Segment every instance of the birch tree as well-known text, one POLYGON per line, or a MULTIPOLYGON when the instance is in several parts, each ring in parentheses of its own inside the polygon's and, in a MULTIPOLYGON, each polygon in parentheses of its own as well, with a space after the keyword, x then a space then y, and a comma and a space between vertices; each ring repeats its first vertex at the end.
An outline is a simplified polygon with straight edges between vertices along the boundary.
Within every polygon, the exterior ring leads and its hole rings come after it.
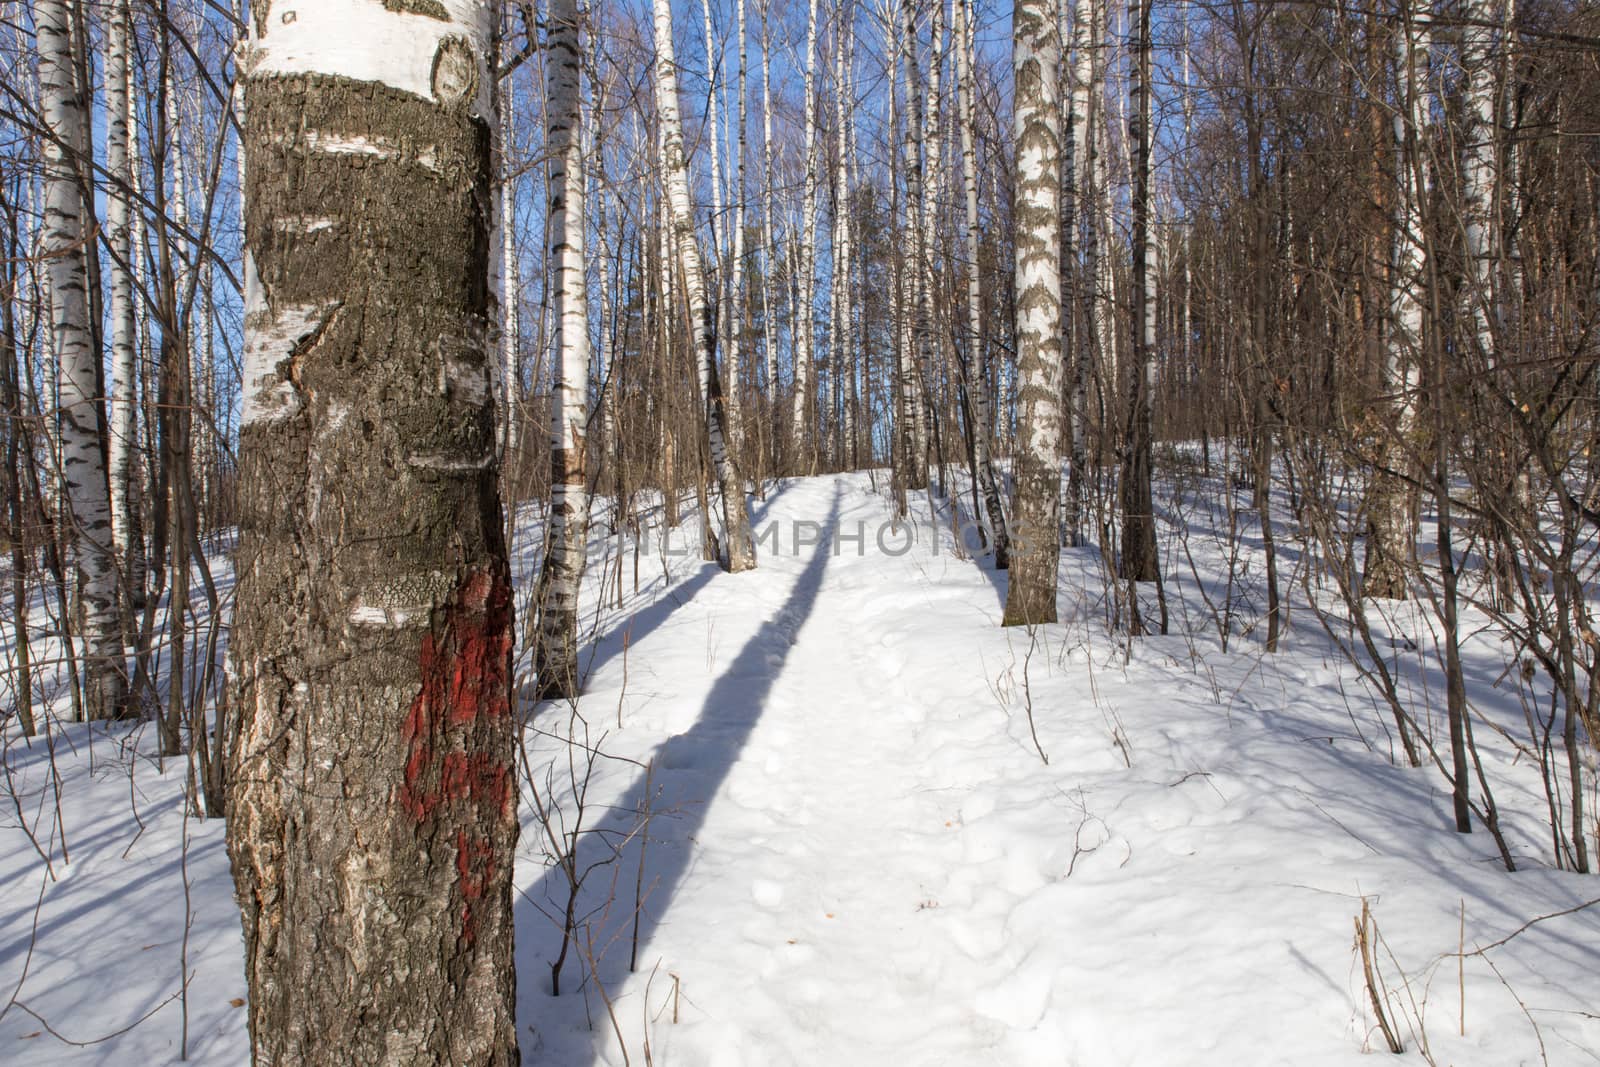
POLYGON ((745 313, 747 304, 745 256, 746 252, 746 173, 748 105, 746 0, 737 0, 736 9, 738 52, 737 83, 737 138, 733 201, 734 211, 731 271, 729 281, 729 342, 726 398, 730 449, 741 460, 748 454, 744 448, 743 371, 746 343, 745 313))
POLYGON ((756 568, 756 560, 743 488, 727 448, 724 403, 715 358, 716 322, 707 299, 704 270, 695 229, 680 109, 677 67, 673 42, 670 0, 654 0, 655 83, 670 224, 687 291, 691 332, 704 406, 703 414, 711 461, 721 491, 728 569, 734 573, 756 568))
POLYGON ((133 162, 129 133, 131 108, 129 66, 129 36, 131 24, 128 0, 107 0, 105 14, 105 93, 106 169, 112 181, 106 197, 105 240, 110 250, 110 329, 113 367, 108 449, 108 485, 115 553, 126 571, 124 585, 134 611, 142 606, 143 576, 143 551, 135 525, 130 480, 134 475, 133 460, 136 453, 137 413, 137 343, 133 269, 134 251, 130 218, 133 162))
POLYGON ((1054 4, 1046 0, 1019 0, 1014 9, 1013 42, 1015 169, 1015 332, 1017 347, 1019 407, 1016 461, 1016 538, 1003 623, 1009 626, 1056 622, 1059 548, 1056 526, 1060 492, 1061 381, 1062 365, 1059 186, 1060 114, 1057 96, 1060 49, 1054 4))
POLYGON ((776 214, 774 140, 772 116, 771 73, 772 44, 770 18, 771 0, 762 0, 761 53, 762 109, 763 113, 762 244, 761 298, 763 313, 763 367, 766 384, 770 431, 770 459, 772 468, 777 468, 781 437, 775 430, 779 379, 777 358, 776 287, 774 283, 778 259, 775 231, 776 214))
POLYGON ((1385 346, 1382 383, 1389 400, 1390 428, 1384 440, 1369 502, 1367 551, 1363 577, 1363 594, 1371 597, 1403 599, 1408 591, 1408 566, 1413 557, 1416 520, 1410 483, 1416 473, 1417 394, 1422 363, 1424 240, 1421 228, 1426 164, 1421 150, 1428 114, 1425 67, 1430 35, 1407 4, 1403 20, 1393 35, 1396 71, 1396 110, 1389 125, 1394 166, 1394 198, 1388 332, 1385 346))
POLYGON ((837 160, 833 175, 834 199, 834 249, 832 338, 834 351, 834 384, 833 408, 837 415, 834 429, 835 451, 838 467, 848 469, 850 462, 847 446, 850 418, 849 401, 843 384, 850 369, 855 334, 854 307, 851 295, 852 265, 850 158, 851 109, 848 104, 849 86, 847 67, 850 5, 847 0, 838 11, 839 20, 834 43, 835 117, 837 160))
POLYGON ((1463 24, 1460 53, 1463 83, 1461 87, 1461 217, 1467 273, 1465 289, 1476 352, 1495 367, 1495 300, 1493 288, 1493 266, 1496 241, 1494 204, 1497 193, 1497 111, 1491 53, 1494 46, 1495 22, 1491 0, 1464 0, 1462 7, 1463 24))
POLYGON ((905 104, 902 162, 905 183, 904 230, 910 244, 899 293, 902 344, 899 366, 902 431, 902 481, 907 492, 927 488, 927 437, 923 381, 929 361, 930 327, 922 291, 926 281, 926 236, 923 231, 923 158, 922 82, 917 57, 916 15, 919 0, 900 0, 898 52, 905 104))
POLYGON ((500 212, 502 309, 500 365, 498 375, 497 417, 500 421, 500 447, 502 464, 512 463, 521 446, 518 404, 520 391, 521 269, 516 234, 517 175, 513 156, 516 151, 517 132, 514 81, 508 73, 498 84, 501 149, 500 212))
POLYGON ((120 718, 128 712, 127 672, 122 639, 118 571, 104 449, 100 354, 95 343, 84 245, 89 211, 80 181, 78 150, 87 143, 87 114, 75 77, 74 23, 81 20, 80 0, 41 0, 33 6, 39 57, 41 107, 48 136, 44 138, 45 209, 39 249, 48 266, 52 322, 58 369, 60 465, 82 606, 82 633, 86 650, 84 708, 88 719, 120 718))
POLYGON ((1006 520, 991 452, 989 394, 985 373, 982 287, 979 269, 981 239, 974 81, 974 39, 972 0, 955 0, 958 111, 965 206, 965 244, 967 263, 967 349, 964 367, 964 389, 968 404, 969 423, 976 471, 986 510, 995 566, 1001 570, 1009 567, 1009 539, 1006 520))
POLYGON ((577 0, 551 0, 546 58, 548 128, 545 147, 549 160, 548 228, 553 265, 554 367, 550 409, 551 493, 548 544, 539 586, 539 624, 535 652, 537 690, 541 699, 577 696, 577 617, 579 586, 584 565, 589 507, 586 465, 590 344, 586 282, 584 200, 586 175, 582 157, 581 40, 577 0))
MULTIPOLYGON (((1151 0, 1131 0, 1128 11, 1131 32, 1129 61, 1130 91, 1129 136, 1133 176, 1131 203, 1133 227, 1132 244, 1133 319, 1130 330, 1131 352, 1125 371, 1126 422, 1122 440, 1123 459, 1120 486, 1123 524, 1121 561, 1123 578, 1130 583, 1154 581, 1159 579, 1151 484, 1152 471, 1151 408, 1156 333, 1155 254, 1152 224, 1151 123, 1153 115, 1151 85, 1151 0)), ((1136 590, 1129 604, 1136 633, 1140 627, 1136 590)))
POLYGON ((816 233, 818 202, 816 91, 814 85, 817 27, 817 0, 809 0, 806 48, 803 69, 804 88, 803 129, 804 148, 801 228, 798 251, 800 262, 799 303, 793 329, 793 391, 790 432, 790 458, 798 473, 811 473, 810 451, 812 446, 810 427, 816 293, 816 233))
POLYGON ((1091 312, 1085 316, 1085 292, 1093 293, 1095 256, 1086 254, 1083 268, 1077 264, 1072 240, 1077 233, 1093 234, 1093 223, 1085 225, 1092 179, 1093 140, 1091 94, 1095 91, 1093 29, 1097 18, 1095 0, 1076 0, 1072 11, 1069 92, 1063 158, 1064 205, 1063 258, 1071 270, 1071 295, 1063 314, 1064 338, 1073 338, 1064 401, 1070 428, 1068 493, 1063 519, 1065 545, 1081 545, 1087 456, 1086 437, 1088 414, 1087 388, 1089 367, 1099 347, 1095 327, 1099 319, 1091 312), (1083 330, 1072 328, 1082 322, 1083 330))
POLYGON ((494 240, 493 5, 485 0, 338 0, 298 5, 255 2, 241 65, 244 84, 246 339, 240 442, 238 588, 230 651, 240 724, 227 840, 244 927, 251 1041, 256 1064, 516 1064, 511 875, 518 832, 511 695, 512 601, 497 481, 491 252, 494 240))
MULTIPOLYGON (((943 157, 940 123, 941 108, 940 101, 944 43, 944 0, 933 0, 930 21, 930 51, 922 98, 914 102, 913 114, 920 112, 921 127, 919 148, 924 161, 921 173, 920 221, 916 228, 916 294, 915 327, 917 331, 918 375, 923 400, 916 410, 924 425, 923 440, 939 440, 935 355, 944 351, 936 326, 935 292, 938 278, 935 250, 939 242, 938 232, 939 215, 937 206, 942 197, 943 157)), ((940 491, 944 491, 943 457, 940 453, 940 491)))

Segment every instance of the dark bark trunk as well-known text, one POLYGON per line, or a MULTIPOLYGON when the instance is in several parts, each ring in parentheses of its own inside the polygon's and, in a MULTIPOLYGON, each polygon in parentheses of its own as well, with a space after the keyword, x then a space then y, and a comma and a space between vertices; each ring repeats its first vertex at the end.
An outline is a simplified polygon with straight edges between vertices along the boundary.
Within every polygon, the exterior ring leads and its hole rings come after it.
POLYGON ((246 395, 240 445, 238 591, 231 654, 239 730, 227 837, 244 924, 252 1047, 257 1064, 516 1064, 511 872, 517 833, 511 692, 512 606, 496 465, 489 274, 493 202, 490 118, 471 107, 483 64, 462 36, 443 36, 434 64, 434 101, 380 84, 318 74, 254 75, 246 86, 248 307, 246 395))

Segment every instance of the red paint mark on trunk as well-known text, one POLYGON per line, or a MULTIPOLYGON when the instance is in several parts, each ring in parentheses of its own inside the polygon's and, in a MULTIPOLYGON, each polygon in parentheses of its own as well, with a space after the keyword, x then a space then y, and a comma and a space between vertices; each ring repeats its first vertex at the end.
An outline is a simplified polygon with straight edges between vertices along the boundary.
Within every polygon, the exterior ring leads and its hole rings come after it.
POLYGON ((432 630, 424 636, 419 649, 420 688, 401 726, 408 752, 396 800, 416 824, 448 819, 433 832, 448 834, 455 827, 457 885, 462 897, 461 936, 470 944, 475 938, 474 904, 484 898, 497 873, 495 846, 489 833, 513 811, 515 791, 509 764, 502 755, 511 710, 510 654, 513 643, 511 593, 503 568, 490 568, 465 575, 447 603, 434 612, 432 630))
POLYGON ((463 940, 470 944, 475 941, 476 930, 475 905, 487 896, 498 869, 495 860, 495 851, 491 841, 481 837, 471 837, 464 831, 458 831, 456 865, 463 902, 460 927, 463 940))

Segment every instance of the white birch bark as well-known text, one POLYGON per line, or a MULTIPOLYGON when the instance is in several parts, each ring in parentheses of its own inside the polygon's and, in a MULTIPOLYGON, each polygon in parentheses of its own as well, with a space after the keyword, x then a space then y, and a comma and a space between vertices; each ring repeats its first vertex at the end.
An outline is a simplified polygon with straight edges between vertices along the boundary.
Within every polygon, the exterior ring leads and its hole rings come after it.
POLYGON ((1374 480, 1369 507, 1368 540, 1362 587, 1364 596, 1401 599, 1408 595, 1408 566, 1413 557, 1416 522, 1408 480, 1415 472, 1418 391, 1422 364, 1424 257, 1421 210, 1426 187, 1426 161, 1422 151, 1428 120, 1427 60, 1432 32, 1425 22, 1418 21, 1408 5, 1405 19, 1394 35, 1397 107, 1391 123, 1395 195, 1393 218, 1388 332, 1384 351, 1383 384, 1389 399, 1390 426, 1386 427, 1381 447, 1380 468, 1374 480))
POLYGON ((727 287, 729 295, 726 401, 730 446, 735 457, 744 457, 743 370, 747 346, 745 317, 747 272, 745 266, 747 122, 748 114, 746 0, 737 0, 736 9, 738 50, 737 85, 737 139, 733 201, 734 214, 731 264, 727 287))
POLYGON ((919 321, 928 341, 922 350, 922 383, 931 389, 933 381, 933 354, 938 345, 934 333, 934 316, 933 303, 936 279, 935 245, 938 233, 938 206, 942 199, 944 155, 942 141, 941 110, 941 86, 944 55, 944 0, 932 0, 929 63, 921 108, 923 172, 919 242, 919 321))
POLYGON ((848 395, 844 384, 851 365, 855 342, 854 306, 851 299, 852 259, 853 254, 850 211, 852 191, 849 182, 849 169, 851 110, 848 103, 849 83, 847 76, 847 41, 850 31, 846 19, 851 7, 847 4, 841 8, 839 29, 835 36, 835 108, 837 163, 834 174, 834 268, 833 281, 835 313, 833 317, 834 365, 835 455, 840 468, 848 468, 847 442, 851 433, 848 395))
POLYGON ((578 593, 584 562, 589 504, 586 466, 590 347, 589 343, 584 208, 586 175, 583 156, 581 72, 582 34, 577 0, 551 0, 546 58, 550 257, 554 265, 554 357, 550 415, 552 476, 548 545, 540 581, 539 626, 534 658, 538 692, 543 699, 576 697, 578 690, 578 593))
POLYGON ((102 444, 100 356, 93 343, 84 248, 87 210, 72 147, 85 142, 86 111, 75 84, 72 27, 78 0, 40 0, 34 6, 42 110, 45 126, 45 210, 40 245, 48 266, 59 395, 59 430, 61 474, 70 515, 72 544, 82 602, 85 656, 84 712, 91 719, 119 718, 128 712, 127 673, 121 634, 118 578, 111 504, 102 444))
MULTIPOLYGON (((845 295, 850 329, 850 346, 847 356, 848 389, 843 404, 844 435, 846 443, 847 469, 854 469, 859 463, 859 424, 863 422, 860 416, 860 384, 863 345, 860 296, 862 289, 862 273, 852 257, 846 259, 848 277, 845 295)), ((857 125, 855 121, 855 33, 848 32, 845 39, 845 94, 849 104, 844 130, 844 158, 842 172, 844 187, 852 193, 859 188, 858 175, 857 125)), ((848 197, 843 206, 851 231, 851 257, 855 256, 857 249, 854 231, 853 201, 848 197)))
POLYGON ((1019 407, 1017 452, 1016 540, 1003 624, 1026 625, 1055 622, 1059 545, 1056 528, 1059 503, 1062 376, 1059 189, 1060 110, 1057 97, 1060 46, 1055 7, 1049 0, 1019 0, 1014 9, 1013 60, 1015 99, 1016 336, 1018 349, 1019 407))
MULTIPOLYGON (((1125 397, 1128 412, 1122 440, 1123 458, 1120 488, 1123 524, 1122 577, 1130 582, 1152 581, 1159 578, 1151 485, 1152 471, 1151 408, 1155 365, 1156 317, 1155 271, 1157 260, 1154 236, 1151 158, 1153 108, 1151 0, 1129 0, 1127 14, 1130 25, 1129 64, 1130 114, 1128 132, 1133 170, 1130 203, 1133 225, 1131 355, 1126 368, 1125 397)), ((1134 630, 1141 626, 1135 602, 1132 606, 1134 630)))
MULTIPOLYGON (((621 382, 615 356, 618 302, 613 290, 612 263, 616 259, 618 276, 625 276, 619 250, 626 229, 619 224, 619 232, 613 240, 607 204, 609 183, 604 132, 591 123, 588 128, 595 131, 595 143, 588 154, 590 185, 588 201, 594 208, 599 273, 598 282, 598 344, 595 361, 599 392, 596 412, 600 433, 598 473, 608 477, 618 496, 617 507, 621 505, 622 461, 616 447, 616 412, 621 382)), ((597 35, 591 34, 589 44, 588 63, 594 74, 594 114, 605 114, 610 104, 607 79, 601 76, 597 35)))
POLYGON ((930 360, 931 340, 925 289, 927 277, 927 237, 923 228, 923 130, 922 81, 917 60, 916 19, 918 0, 900 0, 899 53, 906 111, 903 150, 906 197, 904 216, 910 250, 902 284, 903 335, 908 343, 901 362, 902 393, 909 434, 903 459, 906 490, 915 491, 927 487, 927 423, 923 385, 930 360))
POLYGON ((131 229, 133 168, 129 126, 133 114, 129 73, 129 37, 131 22, 128 0, 108 0, 105 6, 105 90, 106 168, 112 182, 107 192, 105 239, 111 250, 109 315, 113 374, 108 449, 108 475, 115 553, 123 563, 130 603, 135 610, 142 606, 144 578, 143 552, 134 523, 131 487, 137 436, 137 325, 133 270, 134 247, 131 229))
POLYGON ((660 122, 668 205, 687 292, 697 370, 704 393, 704 418, 712 463, 721 491, 728 569, 734 573, 755 568, 756 560, 743 488, 726 447, 724 406, 714 353, 715 324, 707 301, 704 272, 695 230, 681 118, 677 68, 673 42, 670 0, 654 0, 655 86, 660 122))
POLYGON ((725 177, 721 154, 722 134, 719 97, 724 80, 717 54, 715 31, 712 17, 711 0, 701 0, 707 83, 706 141, 710 152, 710 187, 711 203, 710 230, 712 254, 708 266, 708 286, 714 287, 719 293, 723 291, 723 260, 727 244, 727 238, 723 196, 725 177))
POLYGON ((796 317, 793 362, 794 387, 790 427, 790 459, 798 473, 810 473, 812 443, 810 428, 812 407, 811 380, 814 345, 816 286, 816 251, 815 240, 818 206, 817 121, 814 65, 815 67, 818 0, 809 0, 806 48, 803 65, 804 99, 803 136, 804 146, 801 232, 799 236, 800 275, 799 288, 800 303, 796 317))
POLYGON ((1110 110, 1107 106, 1109 75, 1108 55, 1114 54, 1109 39, 1109 3, 1099 1, 1092 29, 1094 68, 1090 97, 1091 116, 1089 125, 1090 167, 1094 216, 1087 239, 1094 243, 1086 248, 1086 261, 1091 261, 1095 292, 1094 333, 1100 340, 1100 368, 1105 388, 1111 391, 1121 372, 1123 359, 1120 331, 1116 329, 1116 294, 1115 257, 1104 253, 1114 242, 1116 230, 1112 191, 1110 110))
MULTIPOLYGON (((893 416, 891 439, 891 458, 897 518, 907 513, 907 457, 913 453, 914 422, 910 413, 910 374, 906 365, 911 358, 911 328, 907 298, 908 257, 902 250, 892 257, 889 300, 892 364, 889 386, 893 416)), ((903 21, 893 7, 898 0, 885 0, 884 19, 887 29, 888 45, 885 51, 885 79, 888 89, 885 130, 890 141, 900 140, 899 119, 902 89, 900 79, 904 72, 901 44, 903 21)), ((903 144, 890 148, 889 215, 895 225, 897 242, 903 245, 909 233, 905 226, 901 185, 905 167, 903 144)))
POLYGON ((1493 279, 1493 267, 1497 241, 1494 206, 1497 164, 1497 110, 1491 54, 1495 44, 1494 12, 1491 0, 1463 0, 1460 58, 1463 81, 1461 140, 1461 211, 1467 269, 1466 294, 1477 352, 1493 366, 1499 363, 1495 349, 1496 306, 1493 279))
POLYGON ((518 405, 520 389, 520 335, 521 273, 516 241, 517 180, 514 161, 517 133, 515 98, 511 76, 500 80, 499 118, 501 143, 501 170, 499 194, 501 294, 501 344, 497 404, 501 430, 500 438, 502 462, 509 462, 520 449, 521 420, 518 405))
POLYGON ((1009 539, 1006 518, 992 458, 989 387, 984 373, 986 346, 982 317, 982 286, 979 271, 981 233, 976 138, 976 106, 973 80, 974 44, 972 0, 955 0, 955 18, 958 109, 965 208, 967 347, 964 381, 969 410, 975 467, 987 515, 988 531, 997 569, 1009 567, 1009 539))
MULTIPOLYGON (((769 403, 776 406, 778 394, 778 373, 774 275, 777 267, 777 251, 775 241, 775 181, 771 86, 770 81, 772 48, 770 22, 771 0, 762 0, 762 66, 763 148, 763 220, 762 227, 763 257, 762 284, 764 370, 769 403)), ((773 451, 776 456, 779 435, 773 432, 773 451)))
MULTIPOLYGON (((654 260, 656 272, 656 318, 659 323, 659 353, 662 377, 670 375, 676 348, 680 305, 677 282, 675 246, 670 208, 664 189, 656 204, 657 215, 652 219, 654 231, 654 260)), ((661 416, 661 485, 664 496, 664 518, 669 528, 679 525, 678 486, 675 462, 674 389, 652 390, 652 399, 657 392, 662 393, 661 416)), ((662 143, 664 135, 658 121, 653 134, 655 155, 663 174, 666 168, 666 157, 662 143)))
POLYGON ((1069 428, 1069 487, 1063 526, 1067 546, 1081 545, 1087 456, 1088 376, 1100 349, 1099 329, 1102 320, 1093 313, 1098 251, 1092 236, 1095 224, 1085 207, 1092 202, 1093 178, 1092 94, 1096 91, 1093 30, 1097 17, 1096 0, 1076 0, 1072 13, 1069 91, 1064 167, 1066 191, 1063 258, 1073 266, 1073 288, 1064 310, 1064 322, 1083 324, 1082 330, 1068 329, 1076 343, 1072 346, 1065 403, 1069 428), (1078 264, 1071 243, 1077 234, 1083 234, 1086 246, 1082 264, 1078 264))

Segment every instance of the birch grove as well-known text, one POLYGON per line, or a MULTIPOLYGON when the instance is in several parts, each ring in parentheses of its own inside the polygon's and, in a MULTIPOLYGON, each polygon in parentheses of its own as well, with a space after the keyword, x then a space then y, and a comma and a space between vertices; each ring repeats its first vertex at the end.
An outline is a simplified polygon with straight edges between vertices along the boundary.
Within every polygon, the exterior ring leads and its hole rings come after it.
MULTIPOLYGON (((1505 636, 1504 701, 1537 711, 1512 741, 1541 784, 1541 864, 1593 870, 1600 487, 1600 82, 1594 75, 1595 12, 1573 0, 1401 0, 1358 8, 1281 2, 894 0, 620 2, 32 0, 0 4, 0 558, 4 564, 1 721, 34 757, 108 736, 180 787, 192 818, 222 818, 243 921, 251 1044, 258 1063, 516 1062, 511 872, 573 862, 560 830, 516 854, 534 783, 512 762, 518 737, 623 719, 636 692, 597 714, 588 680, 659 628, 659 584, 692 581, 760 597, 755 568, 782 575, 803 546, 779 518, 798 480, 833 475, 883 500, 885 539, 993 586, 983 625, 1009 627, 1017 664, 983 667, 998 699, 1017 704, 1044 660, 1104 632, 1128 660, 1155 634, 1262 662, 1322 639, 1358 673, 1396 761, 1438 776, 1452 825, 1514 864, 1492 788, 1470 651, 1485 632, 1505 636)), ((586 996, 606 973, 564 929, 586 996)), ((818 537, 824 553, 856 550, 849 528, 818 537)))

